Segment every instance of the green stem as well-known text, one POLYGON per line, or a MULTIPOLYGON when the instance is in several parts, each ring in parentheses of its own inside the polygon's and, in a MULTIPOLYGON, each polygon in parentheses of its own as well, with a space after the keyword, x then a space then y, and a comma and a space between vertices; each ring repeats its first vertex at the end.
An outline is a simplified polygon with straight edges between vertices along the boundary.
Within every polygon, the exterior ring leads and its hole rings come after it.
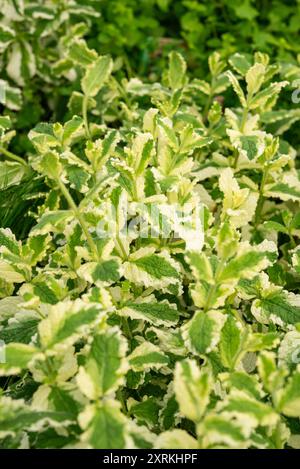
POLYGON ((257 227, 259 223, 263 206, 264 204, 264 195, 263 197, 264 187, 267 179, 268 173, 268 167, 264 170, 263 174, 261 184, 260 183, 259 197, 256 209, 255 216, 255 227, 257 227))
POLYGON ((52 385, 55 383, 56 375, 53 365, 53 363, 52 359, 48 356, 44 362, 45 366, 45 370, 47 374, 47 384, 52 385))
POLYGON ((208 114, 210 106, 211 106, 213 95, 214 94, 210 93, 207 99, 203 112, 203 120, 205 124, 207 121, 208 114))
POLYGON ((88 96, 84 96, 83 98, 82 107, 82 112, 84 123, 84 125, 86 132, 87 137, 90 141, 91 140, 91 136, 89 126, 88 117, 87 113, 88 115, 88 96))
POLYGON ((215 78, 212 78, 210 88, 210 93, 208 97, 204 108, 203 115, 203 121, 206 122, 210 106, 212 102, 212 100, 214 96, 215 78))
POLYGON ((247 120, 248 114, 248 109, 247 107, 243 109, 242 119, 241 120, 240 131, 243 133, 245 125, 247 120))
POLYGON ((131 345, 133 337, 131 330, 129 326, 127 317, 122 317, 121 322, 122 320, 122 327, 125 335, 129 341, 129 348, 131 352, 131 345))
POLYGON ((40 319, 45 319, 46 317, 38 308, 34 308, 34 311, 42 318, 40 319))
POLYGON ((114 85, 120 94, 126 104, 129 109, 130 107, 130 101, 128 97, 128 95, 120 83, 113 77, 110 78, 111 81, 114 85))
POLYGON ((215 274, 214 283, 215 284, 211 285, 209 290, 206 302, 204 309, 204 312, 207 312, 210 308, 211 305, 210 304, 216 291, 216 290, 218 283, 218 279, 220 275, 221 274, 226 261, 224 260, 226 259, 222 259, 218 266, 215 274))
POLYGON ((92 198, 97 192, 105 180, 109 179, 112 176, 108 175, 107 175, 95 183, 95 184, 87 193, 80 203, 79 206, 80 209, 84 207, 92 198))
POLYGON ((236 149, 234 149, 234 157, 233 168, 236 169, 237 167, 239 156, 239 151, 236 149))
POLYGON ((133 182, 132 187, 133 191, 132 196, 133 194, 133 201, 139 202, 138 201, 138 192, 136 180, 132 179, 132 184, 133 182))
POLYGON ((255 227, 257 227, 258 226, 261 215, 262 207, 263 209, 264 200, 262 196, 259 196, 259 197, 256 209, 255 216, 255 227))
POLYGON ((133 75, 133 71, 129 60, 127 54, 124 54, 123 58, 124 60, 125 65, 129 80, 133 75))
POLYGON ((75 203, 70 193, 65 185, 61 180, 57 179, 57 182, 61 191, 66 199, 70 207, 73 211, 75 216, 80 224, 83 231, 86 237, 87 242, 91 251, 95 258, 96 259, 98 259, 98 253, 97 248, 85 222, 84 218, 75 203))
POLYGON ((117 247, 121 256, 123 260, 126 260, 128 256, 125 249, 121 239, 119 236, 116 236, 116 241, 117 247))
POLYGON ((207 121, 207 117, 210 105, 211 105, 212 96, 211 94, 209 95, 204 108, 203 113, 203 119, 205 123, 207 121))
POLYGON ((297 247, 297 244, 294 238, 294 237, 291 232, 289 233, 290 241, 291 245, 293 249, 297 247))
POLYGON ((27 164, 25 160, 4 148, 5 147, 0 146, 0 153, 1 153, 8 158, 13 160, 27 167, 27 164))
MULTIPOLYGON (((248 107, 247 107, 243 109, 243 112, 241 120, 240 128, 240 132, 242 133, 244 132, 244 128, 247 120, 248 114, 248 107)), ((238 163, 239 153, 237 149, 235 149, 234 157, 233 168, 236 169, 238 163)))

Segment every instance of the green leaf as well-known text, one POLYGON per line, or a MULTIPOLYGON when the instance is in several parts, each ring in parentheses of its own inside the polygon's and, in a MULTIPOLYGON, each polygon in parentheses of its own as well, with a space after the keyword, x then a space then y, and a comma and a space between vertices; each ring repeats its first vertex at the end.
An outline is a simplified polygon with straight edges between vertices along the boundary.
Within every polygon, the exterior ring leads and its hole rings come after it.
MULTIPOLYGON (((42 303, 48 304, 55 305, 59 300, 54 289, 50 287, 52 287, 52 285, 42 281, 38 281, 34 280, 34 284, 32 285, 33 293, 39 298, 42 303)), ((23 296, 24 294, 24 289, 23 291, 23 296)))
POLYGON ((62 166, 59 159, 59 155, 55 152, 47 152, 41 157, 39 161, 36 165, 36 169, 43 174, 51 179, 52 179, 56 180, 60 178, 62 171, 62 166))
POLYGON ((286 80, 281 82, 276 82, 271 84, 271 85, 257 93, 249 102, 249 108, 253 110, 259 108, 265 108, 266 111, 273 107, 282 88, 286 86, 288 83, 286 80))
POLYGON ((134 416, 137 420, 140 425, 146 425, 150 427, 150 428, 158 424, 158 415, 160 408, 159 404, 155 398, 147 398, 141 402, 134 402, 130 404, 130 414, 134 416))
POLYGON ((221 332, 219 348, 220 348, 220 355, 223 366, 230 369, 234 369, 237 363, 243 348, 244 343, 248 333, 247 329, 243 329, 241 323, 236 320, 232 315, 228 315, 228 316, 224 325, 221 332))
POLYGON ((46 428, 53 426, 55 428, 62 428, 67 427, 74 422, 72 422, 72 415, 66 412, 44 411, 37 411, 24 403, 24 399, 12 399, 8 397, 1 397, 0 404, 0 437, 3 438, 9 435, 14 435, 25 430, 36 432, 41 432, 46 428))
POLYGON ((145 248, 135 252, 135 254, 131 256, 129 262, 124 262, 124 276, 129 280, 139 285, 143 285, 147 287, 152 287, 159 290, 172 292, 175 288, 177 291, 181 280, 179 264, 166 252, 162 252, 158 254, 153 253, 153 250, 145 248))
POLYGON ((1 260, 1 257, 0 260, 0 279, 2 279, 9 283, 21 283, 25 281, 25 278, 23 274, 17 270, 11 265, 5 261, 1 260))
POLYGON ((219 52, 216 51, 209 55, 208 60, 209 69, 211 73, 214 78, 221 74, 226 65, 225 61, 221 59, 221 56, 219 52))
POLYGON ((166 300, 158 302, 153 295, 151 295, 145 299, 133 302, 131 301, 126 303, 125 306, 118 310, 118 314, 122 316, 129 317, 133 319, 143 320, 157 326, 163 325, 169 327, 174 325, 179 321, 179 316, 176 305, 171 304, 166 300))
POLYGON ((246 108, 247 105, 245 96, 243 91, 236 77, 231 71, 227 71, 226 74, 233 88, 239 99, 242 106, 242 107, 246 108))
POLYGON ((275 353, 263 351, 259 356, 257 366, 260 377, 266 390, 273 393, 279 387, 280 389, 283 385, 286 372, 284 369, 279 370, 275 361, 275 353))
POLYGON ((7 46, 10 42, 10 41, 14 39, 15 35, 15 31, 8 26, 4 24, 3 23, 0 27, 0 43, 1 49, 2 49, 7 46))
MULTIPOLYGON (((219 230, 216 242, 216 248, 217 252, 221 259, 229 259, 234 256, 237 251, 238 247, 238 231, 234 230, 230 222, 226 221, 221 226, 219 230)), ((212 271, 210 276, 212 279, 212 271)))
POLYGON ((210 311, 206 313, 201 311, 197 311, 191 320, 186 323, 182 328, 182 332, 185 343, 189 350, 200 355, 209 353, 215 349, 220 339, 221 330, 226 320, 226 316, 222 313, 218 311, 210 311))
POLYGON ((43 235, 32 235, 27 241, 27 245, 30 251, 30 261, 31 265, 35 265, 40 261, 43 259, 47 252, 47 248, 51 238, 48 233, 43 235))
POLYGON ((264 223, 263 226, 265 228, 269 231, 273 231, 280 232, 288 234, 288 229, 283 225, 277 222, 273 221, 268 221, 264 223))
POLYGON ((75 302, 69 301, 61 302, 51 307, 48 317, 40 322, 38 329, 41 346, 46 349, 50 349, 63 344, 68 345, 72 344, 82 335, 88 332, 90 327, 98 320, 104 319, 101 315, 101 306, 85 304, 82 300, 77 299, 75 302))
POLYGON ((81 440, 92 448, 97 449, 123 449, 132 447, 132 441, 129 432, 128 424, 125 417, 121 412, 117 401, 110 399, 105 399, 107 400, 100 401, 96 404, 88 406, 85 409, 79 416, 79 423, 84 432, 81 436, 81 440))
POLYGON ((201 436, 203 443, 203 447, 208 449, 227 448, 237 449, 238 448, 247 448, 249 445, 248 439, 250 435, 250 431, 248 427, 226 415, 209 414, 198 427, 198 432, 201 436))
POLYGON ((153 142, 152 135, 148 133, 139 133, 135 138, 133 142, 131 151, 134 158, 134 164, 135 172, 137 176, 141 175, 145 170, 148 164, 153 152, 153 142))
POLYGON ((116 390, 122 383, 127 370, 127 364, 125 358, 127 347, 127 343, 117 328, 112 328, 94 336, 93 341, 86 357, 84 366, 80 368, 77 377, 77 382, 83 393, 92 400, 96 400, 101 397, 116 390))
POLYGON ((69 48, 68 54, 71 60, 80 65, 83 67, 85 67, 92 64, 97 58, 97 53, 93 50, 89 49, 85 41, 81 39, 76 39, 76 40, 72 42, 69 48))
POLYGON ((279 415, 275 412, 273 408, 268 405, 257 400, 253 397, 243 391, 233 389, 228 397, 225 401, 220 403, 220 409, 228 415, 230 415, 242 418, 242 416, 249 419, 249 424, 254 428, 260 425, 263 426, 274 426, 279 420, 279 415))
POLYGON ((300 361, 300 332, 297 330, 287 331, 280 343, 278 351, 278 366, 283 368, 286 364, 291 369, 295 368, 300 361))
POLYGON ((244 0, 233 6, 235 10, 236 14, 239 18, 251 21, 252 19, 252 22, 257 15, 258 17, 259 12, 252 6, 249 0, 244 0))
POLYGON ((16 342, 20 344, 29 344, 37 331, 37 327, 39 322, 37 315, 29 311, 28 313, 20 311, 8 325, 3 326, 0 330, 0 340, 4 341, 7 344, 11 342, 16 342))
POLYGON ((21 109, 23 103, 21 90, 18 88, 11 86, 7 81, 0 79, 0 88, 1 90, 5 90, 5 92, 0 92, 0 103, 9 109, 15 111, 17 111, 21 109))
POLYGON ((300 322, 300 307, 298 295, 293 294, 280 289, 275 289, 267 293, 260 299, 255 300, 252 305, 251 311, 259 322, 266 323, 273 323, 281 325, 295 324, 300 322))
POLYGON ((67 146, 71 144, 72 140, 80 130, 83 126, 83 120, 81 117, 77 116, 73 116, 71 120, 67 121, 64 125, 63 129, 62 142, 64 146, 67 146))
POLYGON ((98 139, 94 142, 88 141, 86 148, 85 153, 87 157, 92 164, 94 170, 100 169, 107 161, 114 152, 116 148, 116 146, 120 139, 120 135, 118 131, 114 130, 110 130, 103 139, 98 139))
POLYGON ((252 333, 248 338, 246 345, 247 351, 251 352, 255 352, 270 349, 272 349, 276 347, 280 341, 280 338, 278 333, 274 332, 267 332, 263 333, 252 333))
POLYGON ((196 439, 190 435, 184 430, 179 429, 175 429, 165 432, 161 433, 156 439, 155 448, 166 449, 199 449, 199 445, 196 439))
POLYGON ((280 410, 283 414, 287 416, 297 418, 295 417, 300 417, 300 371, 298 368, 289 379, 285 388, 281 390, 280 394, 280 398, 278 404, 280 410))
POLYGON ((100 285, 108 285, 118 281, 121 275, 120 272, 120 265, 117 259, 112 259, 101 262, 102 263, 92 262, 86 263, 78 269, 78 275, 93 284, 100 285))
POLYGON ((290 200, 295 201, 300 201, 300 185, 299 183, 299 187, 293 187, 293 185, 290 185, 286 183, 280 182, 272 185, 270 184, 266 186, 264 194, 268 197, 278 198, 284 201, 290 200))
POLYGON ((230 65, 235 69, 235 71, 239 73, 240 75, 245 76, 247 72, 250 68, 251 67, 251 63, 246 55, 237 52, 230 57, 229 60, 230 65))
POLYGON ((143 342, 142 344, 135 348, 133 352, 128 356, 129 363, 132 369, 138 372, 143 371, 147 371, 151 369, 159 369, 165 367, 169 364, 169 360, 167 356, 160 349, 160 348, 149 342, 143 342))
POLYGON ((89 97, 93 97, 97 95, 97 94, 103 86, 111 74, 113 63, 109 56, 101 56, 96 59, 91 65, 87 66, 85 74, 81 82, 82 89, 85 95, 89 97))
POLYGON ((0 375, 9 375, 18 374, 22 369, 26 369, 31 361, 38 356, 39 350, 35 347, 29 345, 18 343, 12 343, 12 342, 4 346, 3 350, 1 350, 2 355, 4 351, 4 364, 1 359, 0 364, 0 375))
POLYGON ((231 131, 228 131, 232 143, 235 148, 241 152, 241 154, 246 156, 250 161, 255 159, 262 155, 265 148, 264 140, 263 136, 257 135, 244 135, 232 136, 231 131))
POLYGON ((71 210, 61 210, 59 211, 53 211, 47 212, 43 214, 37 224, 33 228, 31 232, 32 236, 42 235, 46 234, 50 232, 56 232, 63 231, 66 221, 74 216, 71 210))
POLYGON ((174 51, 169 54, 169 61, 168 78, 170 87, 174 90, 178 89, 183 87, 185 82, 186 64, 181 54, 174 51))
POLYGON ((264 65, 260 63, 256 63, 251 67, 250 67, 246 73, 245 79, 246 79, 247 86, 247 90, 249 95, 252 96, 258 92, 264 81, 265 76, 265 72, 266 70, 264 65))
POLYGON ((179 405, 180 413, 185 417, 196 423, 200 422, 203 415, 209 402, 209 398, 211 389, 211 380, 210 375, 207 370, 200 370, 194 360, 186 359, 180 362, 177 362, 175 369, 174 382, 174 388, 177 401, 179 405))
POLYGON ((221 173, 219 181, 220 190, 224 193, 222 218, 224 221, 228 217, 233 227, 238 228, 245 225, 251 221, 255 213, 258 197, 257 193, 246 188, 240 188, 231 168, 225 168, 221 173))
POLYGON ((1 162, 0 171, 0 190, 3 190, 13 185, 16 185, 20 183, 22 179, 26 172, 25 166, 18 163, 11 162, 5 161, 6 162, 1 162))
POLYGON ((3 252, 3 247, 4 247, 9 251, 14 254, 18 255, 20 254, 20 250, 21 244, 18 242, 13 234, 10 229, 6 229, 0 228, 0 247, 3 252))
POLYGON ((276 259, 276 246, 271 242, 263 242, 262 244, 248 250, 246 246, 245 253, 241 248, 241 253, 237 255, 227 263, 219 277, 219 282, 226 282, 234 279, 238 277, 243 278, 249 278, 260 271, 267 267, 276 259))
POLYGON ((251 375, 241 371, 236 371, 234 372, 226 373, 222 373, 220 376, 222 382, 224 382, 229 389, 234 388, 246 392, 257 399, 261 399, 263 393, 261 384, 258 379, 257 375, 251 375))
MULTIPOLYGON (((43 123, 39 123, 35 128, 30 131, 28 136, 32 143, 35 147, 39 153, 43 154, 50 150, 51 148, 59 146, 59 141, 54 134, 53 129, 53 124, 43 123)), ((38 165, 38 161, 37 163, 34 162, 33 166, 36 164, 38 165)), ((49 157, 55 159, 53 155, 49 157)))

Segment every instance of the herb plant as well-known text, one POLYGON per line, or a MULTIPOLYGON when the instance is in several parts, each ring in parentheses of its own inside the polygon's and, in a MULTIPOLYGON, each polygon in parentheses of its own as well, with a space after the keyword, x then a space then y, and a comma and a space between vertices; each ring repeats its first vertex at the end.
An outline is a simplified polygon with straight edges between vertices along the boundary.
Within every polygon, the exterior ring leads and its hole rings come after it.
MULTIPOLYGON (((128 76, 110 56, 102 54, 85 41, 81 23, 67 24, 63 35, 57 39, 63 52, 55 67, 76 76, 74 87, 67 87, 66 113, 60 121, 40 122, 29 131, 26 152, 18 154, 15 140, 19 118, 10 102, 0 119, 0 189, 8 194, 25 187, 27 209, 18 220, 11 220, 11 207, 4 198, 0 242, 0 439, 2 448, 283 448, 299 446, 300 388, 300 287, 299 212, 300 190, 297 140, 291 138, 300 110, 286 107, 288 89, 299 68, 272 62, 266 53, 232 53, 228 61, 215 51, 208 58, 208 75, 200 78, 189 74, 184 56, 172 50, 167 65, 158 81, 128 76)), ((46 17, 52 45, 51 12, 41 6, 31 12, 35 27, 46 17)), ((77 15, 81 7, 74 1, 68 11, 77 15)), ((95 16, 91 5, 81 14, 95 16)), ((35 59, 52 48, 31 53, 35 59)), ((8 96, 21 94, 8 85, 8 96)), ((251 13, 251 2, 244 2, 246 11, 251 13)), ((168 2, 158 2, 160 8, 168 7, 168 2)), ((191 8, 197 2, 181 2, 191 8)), ((58 11, 67 4, 57 2, 58 11)))

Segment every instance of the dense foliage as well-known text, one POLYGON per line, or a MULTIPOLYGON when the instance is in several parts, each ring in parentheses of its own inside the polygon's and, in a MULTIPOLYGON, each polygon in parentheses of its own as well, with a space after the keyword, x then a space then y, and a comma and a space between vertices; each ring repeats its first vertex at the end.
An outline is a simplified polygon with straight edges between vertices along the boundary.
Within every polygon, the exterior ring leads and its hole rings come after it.
POLYGON ((272 11, 266 2, 244 1, 234 6, 229 2, 103 0, 80 3, 74 0, 40 2, 2 1, 0 39, 2 54, 2 114, 0 118, 0 281, 0 444, 2 448, 273 448, 298 447, 300 435, 300 219, 299 138, 296 131, 300 113, 297 83, 300 73, 294 40, 299 28, 296 2, 274 1, 272 11), (289 22, 286 31, 282 31, 282 18, 289 22), (171 34, 172 42, 161 39, 171 34))

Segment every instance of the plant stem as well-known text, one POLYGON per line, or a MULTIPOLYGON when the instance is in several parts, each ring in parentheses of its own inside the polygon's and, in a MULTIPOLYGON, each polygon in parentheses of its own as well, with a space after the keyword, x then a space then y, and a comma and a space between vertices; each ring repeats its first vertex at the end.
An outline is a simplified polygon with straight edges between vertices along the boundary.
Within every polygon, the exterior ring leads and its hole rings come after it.
POLYGON ((82 200, 79 205, 79 208, 83 208, 92 198, 94 196, 105 180, 107 180, 112 176, 108 175, 107 175, 95 183, 95 184, 85 195, 85 196, 82 200))
POLYGON ((211 81, 210 90, 209 96, 208 96, 203 112, 203 121, 206 122, 210 106, 212 102, 212 100, 214 96, 215 78, 213 77, 211 81))
MULTIPOLYGON (((244 132, 244 128, 247 120, 248 114, 248 109, 247 107, 243 109, 243 112, 241 120, 240 128, 240 132, 242 133, 244 132)), ((237 149, 235 149, 234 157, 233 168, 236 169, 238 163, 239 153, 237 149)))
POLYGON ((117 234, 116 239, 117 247, 120 253, 123 260, 126 260, 128 257, 123 244, 121 239, 117 234))
POLYGON ((248 114, 248 109, 247 107, 243 109, 242 119, 241 120, 240 131, 243 133, 245 125, 247 120, 248 114))
POLYGON ((122 317, 121 322, 122 320, 122 327, 125 335, 129 341, 129 348, 131 352, 131 343, 133 338, 131 330, 129 326, 127 317, 122 317))
POLYGON ((236 149, 234 149, 234 157, 233 168, 236 169, 237 167, 238 160, 239 156, 239 151, 236 149))
POLYGON ((89 126, 87 111, 88 109, 88 96, 84 96, 83 98, 82 107, 82 113, 84 122, 84 126, 86 131, 87 138, 90 140, 91 140, 91 136, 89 126))
POLYGON ((291 245, 293 249, 297 247, 297 244, 295 240, 293 235, 291 234, 293 233, 289 233, 290 241, 291 245))
POLYGON ((5 147, 0 146, 0 153, 1 153, 8 158, 13 160, 27 167, 27 164, 25 160, 4 148, 5 147))
POLYGON ((37 308, 34 308, 34 311, 42 318, 40 319, 45 319, 46 316, 37 308))
POLYGON ((87 242, 91 251, 95 258, 96 259, 100 258, 99 257, 97 248, 85 222, 84 218, 76 205, 70 193, 65 185, 61 180, 57 179, 57 182, 61 191, 66 199, 70 207, 73 211, 76 218, 77 218, 86 237, 87 242))
POLYGON ((207 121, 207 117, 210 105, 211 105, 212 95, 210 94, 207 99, 203 112, 203 121, 205 122, 207 121))
POLYGON ((111 81, 114 85, 124 100, 129 109, 130 105, 130 100, 128 99, 128 95, 124 89, 123 88, 121 84, 112 76, 110 79, 111 81))
POLYGON ((218 283, 218 278, 222 272, 224 266, 226 261, 224 260, 226 259, 222 259, 219 264, 216 271, 214 279, 214 284, 210 286, 206 302, 204 309, 204 312, 207 312, 210 308, 210 304, 216 291, 218 283))
POLYGON ((261 184, 260 183, 259 197, 256 209, 255 216, 255 227, 257 227, 259 223, 261 215, 261 213, 264 203, 264 198, 263 194, 264 188, 266 181, 268 173, 268 168, 266 168, 263 173, 261 184))

